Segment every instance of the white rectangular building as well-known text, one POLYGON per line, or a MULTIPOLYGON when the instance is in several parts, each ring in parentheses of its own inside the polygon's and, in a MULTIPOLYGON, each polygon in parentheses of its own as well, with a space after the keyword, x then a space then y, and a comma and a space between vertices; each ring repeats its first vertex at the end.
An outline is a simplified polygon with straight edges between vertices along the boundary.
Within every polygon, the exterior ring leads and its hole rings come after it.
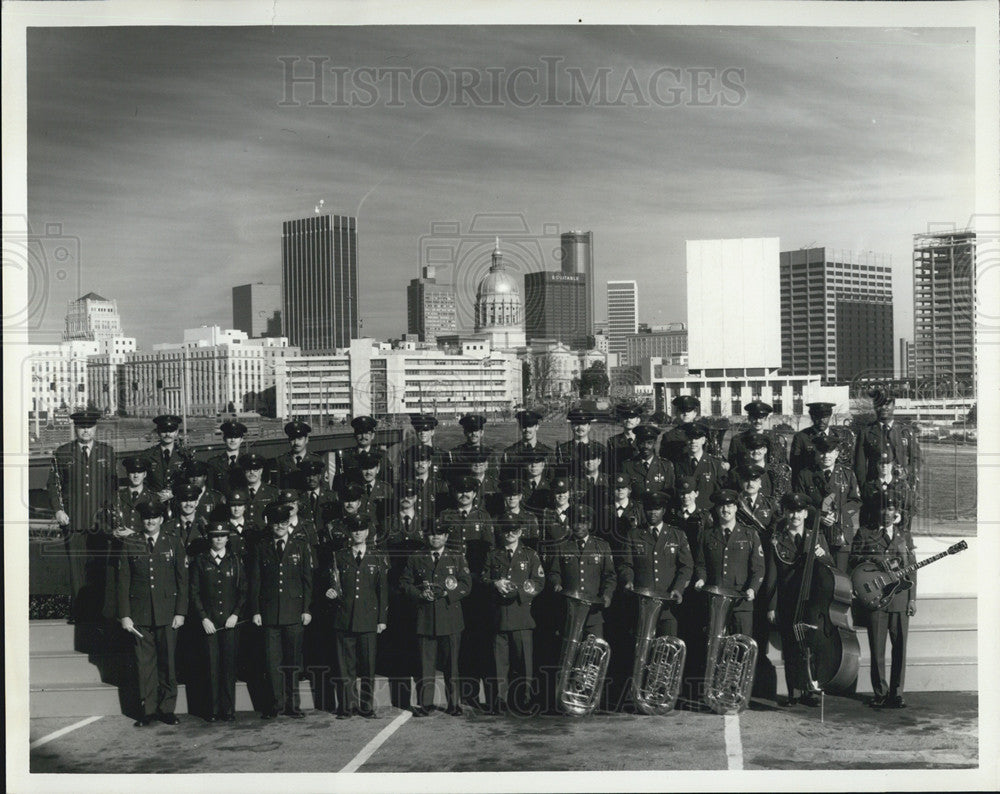
POLYGON ((458 416, 471 412, 493 415, 511 411, 521 400, 521 362, 515 354, 492 350, 482 337, 463 338, 453 347, 423 349, 409 343, 396 348, 372 339, 352 339, 351 346, 328 355, 304 356, 280 362, 276 370, 276 399, 279 416, 299 418, 322 426, 353 415, 386 415, 426 412, 444 416, 458 416))
POLYGON ((743 371, 776 369, 781 366, 780 259, 778 237, 716 240, 689 240, 686 247, 688 331, 688 365, 691 370, 725 370, 727 374, 743 371))
POLYGON ((618 355, 619 359, 624 360, 627 350, 626 336, 638 333, 638 294, 637 281, 607 281, 607 298, 608 320, 607 326, 608 352, 618 355))

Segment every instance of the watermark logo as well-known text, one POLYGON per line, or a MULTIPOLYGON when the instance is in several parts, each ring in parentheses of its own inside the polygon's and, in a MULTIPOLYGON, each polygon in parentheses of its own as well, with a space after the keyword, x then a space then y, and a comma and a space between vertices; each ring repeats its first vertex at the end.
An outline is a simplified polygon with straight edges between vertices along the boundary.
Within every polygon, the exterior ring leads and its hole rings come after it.
POLYGON ((2 319, 4 333, 30 332, 42 329, 49 309, 49 300, 54 288, 61 284, 72 284, 74 294, 79 296, 81 287, 81 250, 80 239, 63 233, 62 224, 48 222, 41 233, 33 231, 25 216, 4 214, 3 219, 2 246, 3 281, 9 283, 24 279, 26 283, 25 299, 5 299, 2 319))
POLYGON ((512 67, 426 66, 420 68, 379 66, 348 67, 336 65, 328 55, 285 55, 278 58, 282 68, 282 89, 278 107, 427 108, 556 108, 579 107, 602 108, 666 108, 683 107, 728 108, 742 105, 747 101, 746 70, 735 66, 660 67, 652 69, 597 67, 582 68, 566 62, 563 56, 540 56, 536 62, 512 67))

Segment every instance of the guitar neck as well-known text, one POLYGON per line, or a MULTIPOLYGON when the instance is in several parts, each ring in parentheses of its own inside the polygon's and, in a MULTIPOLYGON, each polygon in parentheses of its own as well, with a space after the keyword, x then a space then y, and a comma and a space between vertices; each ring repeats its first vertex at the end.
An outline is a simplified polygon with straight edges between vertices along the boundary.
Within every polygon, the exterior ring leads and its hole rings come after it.
POLYGON ((949 551, 944 551, 917 563, 912 564, 895 572, 896 575, 901 578, 915 571, 920 568, 937 561, 949 555, 949 551))

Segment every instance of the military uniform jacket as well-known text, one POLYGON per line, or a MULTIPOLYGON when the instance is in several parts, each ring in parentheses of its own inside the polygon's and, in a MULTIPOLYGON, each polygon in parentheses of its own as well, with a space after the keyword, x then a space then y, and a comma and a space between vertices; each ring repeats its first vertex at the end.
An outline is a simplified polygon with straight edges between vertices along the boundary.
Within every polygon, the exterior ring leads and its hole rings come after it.
POLYGON ((621 472, 625 462, 633 458, 639 452, 633 435, 630 439, 623 431, 610 437, 607 442, 607 471, 611 477, 621 472))
POLYGON ((583 552, 579 548, 578 541, 574 538, 563 541, 556 549, 553 555, 547 577, 548 584, 553 587, 558 586, 567 591, 578 591, 590 598, 599 599, 610 598, 616 586, 617 580, 610 548, 608 544, 591 534, 587 538, 583 552))
POLYGON ((286 536, 286 544, 283 555, 279 558, 273 536, 260 542, 255 548, 251 565, 249 598, 251 614, 260 614, 264 625, 271 626, 295 624, 301 622, 301 614, 310 612, 311 606, 313 579, 313 566, 311 549, 304 538, 293 536, 286 536))
MULTIPOLYGON (((813 467, 816 463, 816 454, 814 444, 815 439, 821 434, 829 436, 839 441, 841 437, 832 427, 823 433, 812 426, 796 433, 793 437, 789 459, 789 463, 791 467, 793 482, 800 470, 813 467)), ((843 463, 842 457, 837 461, 843 463)))
POLYGON ((234 552, 227 544, 225 555, 217 565, 210 549, 202 552, 192 559, 189 570, 191 607, 199 620, 210 619, 217 629, 222 629, 227 619, 232 615, 240 615, 244 608, 247 596, 248 584, 247 573, 240 555, 234 552))
POLYGON ((447 549, 452 552, 464 555, 473 574, 477 575, 482 571, 488 551, 495 546, 494 528, 492 518, 484 510, 473 508, 464 519, 459 510, 444 510, 436 520, 436 526, 446 528, 449 533, 447 549))
POLYGON ((204 533, 207 523, 203 516, 196 515, 189 521, 178 516, 163 522, 161 530, 177 536, 185 547, 188 556, 193 557, 208 547, 208 540, 204 533))
POLYGON ((549 555, 555 552, 555 547, 568 537, 570 532, 570 527, 566 519, 566 512, 560 513, 556 509, 551 508, 544 511, 540 522, 541 538, 539 550, 544 560, 547 560, 549 555))
POLYGON ((248 487, 248 492, 250 499, 246 507, 244 514, 246 518, 249 522, 261 527, 265 527, 265 522, 263 516, 264 511, 268 504, 274 501, 278 498, 278 490, 272 486, 264 484, 259 484, 255 493, 248 487))
POLYGON ((630 479, 633 487, 633 495, 638 496, 647 492, 669 492, 673 489, 675 480, 673 463, 654 455, 649 462, 636 456, 622 464, 621 473, 630 479))
POLYGON ((416 507, 423 516, 434 517, 443 509, 442 505, 447 499, 447 487, 437 476, 430 474, 425 480, 413 479, 418 489, 416 503, 416 507))
POLYGON ((269 471, 265 471, 265 475, 271 484, 279 489, 300 489, 304 483, 299 466, 300 461, 316 461, 323 463, 323 459, 318 455, 307 450, 300 454, 300 460, 296 460, 296 455, 290 450, 275 457, 270 464, 269 471))
POLYGON ((206 487, 199 498, 196 513, 207 520, 221 507, 225 506, 226 500, 222 493, 206 487))
POLYGON ((906 479, 911 485, 915 483, 919 472, 921 455, 917 437, 910 426, 902 425, 897 421, 893 421, 887 433, 880 422, 876 421, 867 425, 858 436, 854 451, 854 471, 858 481, 862 482, 879 477, 879 465, 883 451, 888 452, 892 460, 906 471, 906 479))
POLYGON ((542 513, 551 506, 552 502, 550 479, 544 470, 537 483, 527 476, 521 479, 523 491, 521 505, 522 509, 532 512, 540 518, 542 513))
POLYGON ((794 486, 794 490, 805 495, 816 509, 821 509, 825 499, 832 494, 833 498, 830 507, 838 520, 831 526, 821 525, 831 549, 851 544, 856 529, 860 504, 860 492, 854 473, 845 466, 835 463, 828 483, 822 470, 810 468, 801 470, 798 474, 794 486))
POLYGON ((141 534, 144 528, 143 521, 138 512, 139 505, 146 503, 159 502, 158 496, 145 485, 133 496, 131 490, 127 485, 118 489, 116 500, 114 529, 128 529, 141 534))
POLYGON ((333 566, 328 573, 330 580, 328 585, 338 590, 338 597, 333 603, 333 630, 361 633, 376 632, 378 624, 387 624, 389 591, 387 558, 368 544, 359 567, 350 546, 340 550, 334 555, 333 566))
POLYGON ((249 576, 249 566, 251 561, 253 548, 264 536, 263 528, 247 521, 244 516, 240 525, 234 524, 231 520, 226 522, 230 530, 230 535, 227 544, 227 554, 232 552, 240 556, 245 572, 249 576))
MULTIPOLYGON (((741 494, 741 502, 749 511, 758 522, 763 525, 765 532, 769 534, 772 529, 778 514, 774 500, 768 498, 761 493, 758 493, 752 505, 749 500, 745 495, 741 494)), ((762 542, 767 542, 767 538, 761 537, 762 542)), ((759 527, 754 527, 760 532, 759 527)), ((740 511, 744 508, 741 506, 740 511)))
POLYGON ((54 511, 64 510, 69 516, 69 531, 90 531, 100 524, 103 531, 111 521, 117 485, 117 462, 114 450, 110 445, 94 440, 86 464, 79 443, 75 441, 61 445, 54 450, 47 483, 50 505, 54 511))
POLYGON ((623 509, 620 517, 618 513, 618 503, 611 503, 606 509, 607 518, 604 524, 604 533, 600 536, 608 542, 613 550, 624 549, 630 533, 644 523, 644 511, 636 500, 630 498, 623 509))
POLYGON ((299 513, 296 517, 297 521, 289 526, 289 536, 302 537, 310 546, 314 551, 319 544, 320 540, 316 525, 310 520, 304 519, 299 513))
POLYGON ((679 429, 679 426, 674 426, 665 432, 661 437, 659 451, 659 457, 667 460, 675 465, 675 472, 678 462, 686 455, 687 441, 687 437, 685 433, 679 429))
POLYGON ((535 594, 540 593, 545 583, 545 574, 540 558, 536 552, 520 541, 508 561, 506 547, 492 549, 488 555, 483 573, 483 582, 490 587, 496 631, 513 631, 535 629, 535 622, 531 614, 531 604, 535 596, 525 592, 522 585, 529 580, 535 585, 535 594), (514 593, 505 596, 496 590, 495 582, 502 579, 509 579, 516 589, 514 593))
POLYGON ((422 636, 445 636, 462 632, 464 628, 461 600, 471 592, 472 576, 467 562, 462 554, 443 549, 438 564, 434 564, 431 551, 426 549, 412 553, 407 560, 400 578, 400 588, 407 597, 416 603, 416 634, 422 636), (437 585, 436 589, 445 595, 427 602, 422 596, 424 582, 437 585), (458 585, 454 589, 447 590, 446 580, 451 576, 458 585))
POLYGON ((505 448, 501 457, 502 466, 507 472, 507 476, 514 477, 520 476, 525 469, 525 460, 528 453, 535 452, 542 452, 546 457, 546 467, 550 466, 555 460, 555 450, 551 447, 538 441, 532 446, 521 440, 505 448))
POLYGON ((711 497, 714 492, 721 489, 726 479, 726 473, 720 460, 704 453, 697 464, 693 466, 690 456, 682 455, 680 460, 675 463, 674 470, 676 478, 689 477, 695 479, 698 485, 698 497, 696 502, 697 508, 706 510, 712 507, 711 497))
MULTIPOLYGON (((910 547, 911 543, 906 532, 901 531, 898 524, 894 529, 894 536, 890 541, 880 526, 862 526, 854 537, 849 560, 849 565, 852 569, 863 562, 869 561, 885 563, 890 560, 897 560, 901 568, 916 562, 910 547)), ((882 611, 889 612, 905 612, 911 600, 916 600, 916 571, 907 576, 914 583, 910 589, 895 594, 890 602, 882 611)))
MULTIPOLYGON (((230 464, 230 453, 226 452, 214 456, 205 461, 209 469, 208 487, 228 497, 233 489, 246 487, 245 475, 239 466, 230 464)), ((233 455, 238 459, 241 452, 237 452, 233 455)))
POLYGON ((299 508, 298 515, 302 520, 311 521, 319 528, 332 514, 339 499, 337 493, 322 483, 318 493, 310 490, 300 490, 299 495, 299 508))
MULTIPOLYGON (((731 438, 727 456, 731 469, 735 469, 750 460, 746 448, 746 439, 754 431, 746 430, 735 434, 731 438)), ((769 463, 784 464, 788 462, 788 456, 784 441, 773 431, 767 430, 762 432, 768 442, 767 459, 769 463)))
MULTIPOLYGON (((742 591, 752 588, 756 594, 760 593, 765 574, 765 560, 762 546, 757 531, 738 520, 727 541, 721 528, 717 523, 713 523, 704 530, 695 550, 695 580, 703 580, 706 585, 732 588, 742 591)), ((753 611, 753 603, 744 600, 737 603, 733 611, 753 611)))
POLYGON ((597 526, 605 519, 608 500, 610 496, 610 484, 605 474, 599 473, 595 480, 585 476, 573 478, 570 483, 572 499, 590 507, 595 513, 595 522, 594 531, 603 534, 603 527, 597 526))
MULTIPOLYGON (((782 608, 777 616, 780 625, 784 627, 790 626, 793 617, 790 611, 794 606, 798 597, 802 570, 805 559, 805 539, 811 532, 810 526, 805 527, 800 540, 788 531, 786 522, 782 521, 772 534, 768 552, 769 557, 767 589, 769 596, 768 611, 779 611, 779 603, 782 608)), ((817 533, 818 546, 824 550, 823 556, 815 557, 815 564, 831 566, 835 563, 822 533, 817 533)))
POLYGON ((674 591, 683 593, 693 573, 693 558, 685 533, 677 527, 668 525, 664 522, 657 537, 649 525, 641 526, 630 533, 619 566, 618 573, 623 585, 632 584, 635 588, 651 590, 659 595, 667 596, 674 591))
POLYGON ((132 535, 124 540, 122 557, 118 571, 118 617, 130 617, 137 626, 168 626, 175 615, 185 615, 188 610, 188 560, 182 541, 177 536, 164 531, 162 526, 151 554, 145 535, 132 535))
POLYGON ((697 546, 701 533, 714 523, 709 511, 696 509, 686 516, 682 507, 677 507, 672 511, 668 512, 663 522, 672 524, 682 529, 685 533, 693 553, 697 546))
POLYGON ((860 516, 860 523, 864 525, 871 525, 879 522, 880 516, 869 507, 877 497, 882 504, 891 501, 898 505, 905 521, 912 512, 914 491, 906 482, 899 478, 895 478, 887 482, 880 479, 870 480, 863 483, 860 489, 862 506, 860 516))
POLYGON ((140 454, 148 462, 149 470, 145 483, 151 490, 158 491, 171 487, 183 477, 183 472, 188 463, 193 459, 189 450, 182 446, 179 442, 175 442, 168 461, 164 463, 162 449, 159 444, 147 448, 140 454))

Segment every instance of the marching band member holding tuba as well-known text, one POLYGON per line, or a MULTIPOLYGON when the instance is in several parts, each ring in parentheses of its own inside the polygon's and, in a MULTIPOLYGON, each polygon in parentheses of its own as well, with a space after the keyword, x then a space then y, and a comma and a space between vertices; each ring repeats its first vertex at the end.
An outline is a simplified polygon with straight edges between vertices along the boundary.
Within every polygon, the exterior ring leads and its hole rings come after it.
POLYGON ((524 524, 516 515, 507 514, 498 520, 498 530, 503 546, 489 550, 481 577, 492 593, 493 649, 493 667, 487 683, 487 704, 494 714, 502 714, 510 707, 522 714, 533 694, 533 649, 532 634, 536 624, 531 614, 531 602, 544 586, 544 570, 536 552, 520 542, 524 524))
MULTIPOLYGON (((619 567, 619 576, 625 590, 636 593, 641 602, 635 632, 635 654, 632 683, 636 706, 647 713, 657 713, 647 709, 642 678, 648 679, 654 673, 644 673, 655 637, 676 637, 678 629, 674 608, 681 603, 684 591, 693 573, 693 559, 684 531, 663 521, 669 499, 662 491, 650 491, 643 496, 644 524, 629 533, 619 567)), ((664 675, 676 683, 666 705, 672 705, 678 694, 684 659, 683 651, 677 655, 676 669, 664 675)))
POLYGON ((458 670, 459 653, 464 625, 461 601, 471 592, 472 578, 464 554, 446 548, 449 539, 448 526, 443 522, 428 522, 425 526, 426 549, 410 555, 400 578, 400 589, 416 606, 416 630, 420 659, 420 677, 417 708, 413 711, 415 717, 427 717, 432 706, 437 657, 442 659, 447 701, 446 713, 453 716, 461 716, 458 670))

